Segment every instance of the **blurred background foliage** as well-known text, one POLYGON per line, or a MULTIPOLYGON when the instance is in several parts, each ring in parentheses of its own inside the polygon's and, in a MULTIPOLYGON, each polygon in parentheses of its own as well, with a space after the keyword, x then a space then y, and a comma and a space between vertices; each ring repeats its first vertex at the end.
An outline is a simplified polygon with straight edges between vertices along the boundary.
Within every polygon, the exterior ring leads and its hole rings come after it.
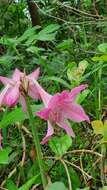
MULTIPOLYGON (((69 90, 74 87, 82 83, 87 83, 89 86, 89 90, 84 91, 77 99, 78 102, 83 104, 89 114, 91 119, 101 119, 103 115, 103 110, 106 110, 107 94, 106 92, 107 88, 107 44, 107 0, 36 0, 32 1, 28 0, 1 0, 0 5, 0 75, 11 75, 13 69, 17 67, 22 70, 26 70, 28 73, 37 67, 41 67, 41 76, 39 80, 42 85, 44 85, 48 92, 54 93, 63 89, 69 90), (38 19, 36 23, 32 18, 31 12, 29 12, 29 3, 33 2, 32 6, 36 5, 36 9, 32 8, 36 14, 38 19)), ((91 190, 101 186, 99 170, 99 165, 93 166, 93 163, 97 161, 91 156, 81 155, 81 157, 75 156, 71 158, 68 155, 67 159, 83 167, 85 171, 90 173, 90 176, 93 176, 93 180, 86 179, 83 174, 77 173, 71 166, 70 171, 71 179, 73 183, 73 190, 76 190, 80 187, 89 186, 91 190)), ((98 140, 92 132, 92 127, 82 124, 77 125, 72 123, 74 129, 77 136, 75 141, 73 139, 73 149, 84 149, 82 148, 90 149, 96 146, 98 140)), ((11 155, 9 165, 11 169, 18 164, 23 150, 22 149, 21 138, 16 127, 10 133, 11 145, 14 151, 11 155), (16 156, 17 158, 13 165, 13 161, 16 156)), ((23 180, 19 180, 19 184, 23 184, 28 178, 33 176, 35 168, 29 156, 29 152, 31 148, 28 144, 27 147, 27 155, 28 157, 26 167, 21 174, 23 180), (26 177, 25 176, 26 171, 30 171, 26 177)), ((54 169, 51 172, 52 179, 57 181, 59 177, 67 185, 67 180, 65 180, 65 176, 64 169, 61 164, 56 164, 54 169)), ((50 143, 48 148, 44 146, 45 156, 49 156, 50 153, 58 155, 54 147, 54 142, 58 143, 59 148, 62 141, 54 140, 50 143)), ((3 182, 3 176, 8 175, 10 169, 6 170, 5 165, 2 171, 1 180, 3 182)), ((44 125, 38 118, 35 123, 42 126, 44 125)), ((48 160, 47 168, 51 167, 52 161, 48 160)), ((40 139, 45 130, 40 129, 40 139)), ((26 120, 22 122, 26 127, 27 123, 26 120)), ((66 150, 71 146, 72 142, 70 142, 66 150)), ((56 134, 58 135, 60 131, 56 130, 56 134)), ((17 171, 21 171, 19 165, 17 171)), ((17 175, 13 177, 16 181, 17 175)), ((64 143, 66 140, 66 136, 63 141, 64 143)), ((85 189, 89 190, 89 188, 85 188, 85 189)))

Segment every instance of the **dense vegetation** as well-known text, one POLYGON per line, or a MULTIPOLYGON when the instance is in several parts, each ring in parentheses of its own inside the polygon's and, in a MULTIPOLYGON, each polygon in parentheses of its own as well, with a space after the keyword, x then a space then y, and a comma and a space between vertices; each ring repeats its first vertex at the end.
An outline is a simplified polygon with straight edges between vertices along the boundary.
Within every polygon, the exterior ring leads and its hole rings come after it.
MULTIPOLYGON (((17 79, 12 79, 13 81, 8 84, 2 77, 0 77, 0 85, 1 89, 0 98, 0 143, 0 190, 68 190, 107 190, 107 105, 107 28, 107 0, 36 0, 32 1, 28 0, 0 0, 0 76, 6 77, 10 78, 16 68, 20 70, 16 76, 20 76, 20 87, 16 88, 17 79), (75 134, 75 138, 69 136, 69 131, 67 135, 65 130, 60 128, 57 121, 59 112, 64 119, 69 111, 69 92, 73 89, 78 86, 82 89, 76 92, 75 102, 83 107, 85 111, 83 115, 85 119, 81 118, 75 119, 68 118, 71 126, 75 134), (44 143, 38 145, 42 150, 38 153, 37 143, 42 140, 46 133, 47 129, 47 122, 43 120, 51 121, 54 127, 54 134, 50 137, 48 142, 44 143), (19 101, 12 102, 14 98, 24 95, 27 106, 27 110, 23 110, 19 101), (32 99, 30 88, 37 88, 37 95, 41 98, 32 99), (48 120, 44 112, 42 114, 39 110, 45 110, 44 105, 49 107, 51 110, 48 120), (35 77, 38 82, 34 81, 34 78, 28 75, 34 71, 39 72, 38 67, 40 70, 40 76, 35 77), (46 99, 46 92, 50 93, 53 97, 52 102, 47 104, 46 99), (3 84, 9 89, 8 94, 3 95, 3 84), (46 177, 41 176, 41 170, 40 165, 43 165, 43 173, 46 177), (9 85, 11 85, 12 91, 11 96, 8 95, 11 90, 9 85), (18 96, 19 90, 21 95, 18 96), (34 113, 37 112, 39 117, 34 113), (57 109, 61 106, 61 110, 57 109), (45 182, 43 182, 43 178, 45 178, 45 182), (47 91, 42 91, 44 89, 47 91)), ((72 113, 81 115, 83 111, 74 109, 72 113)), ((49 101, 50 96, 49 93, 47 96, 49 101)), ((71 109, 74 108, 72 103, 71 109)))

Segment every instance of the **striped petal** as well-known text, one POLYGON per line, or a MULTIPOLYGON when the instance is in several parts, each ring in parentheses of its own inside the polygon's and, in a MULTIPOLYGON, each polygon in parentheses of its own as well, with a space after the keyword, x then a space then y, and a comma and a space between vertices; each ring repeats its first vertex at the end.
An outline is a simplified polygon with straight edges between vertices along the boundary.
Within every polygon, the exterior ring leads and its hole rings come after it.
POLYGON ((48 128, 46 136, 42 139, 41 144, 43 144, 48 143, 46 142, 50 139, 54 132, 53 128, 50 122, 48 120, 48 128))

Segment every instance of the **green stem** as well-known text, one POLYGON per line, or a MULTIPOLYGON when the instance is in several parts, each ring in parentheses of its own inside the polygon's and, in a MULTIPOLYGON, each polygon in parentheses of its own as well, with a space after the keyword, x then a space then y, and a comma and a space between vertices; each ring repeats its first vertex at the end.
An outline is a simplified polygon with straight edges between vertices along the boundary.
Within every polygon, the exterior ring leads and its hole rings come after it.
POLYGON ((47 180, 44 172, 43 164, 42 155, 40 144, 40 143, 38 135, 38 132, 36 127, 34 127, 35 125, 35 123, 31 107, 30 106, 29 98, 28 97, 26 98, 27 108, 28 112, 30 121, 31 123, 31 128, 34 142, 37 154, 37 157, 40 170, 41 177, 43 185, 44 190, 47 184, 47 180))
POLYGON ((104 170, 105 164, 106 150, 106 146, 107 145, 103 144, 101 146, 101 153, 103 156, 101 162, 101 178, 102 186, 106 185, 105 184, 105 177, 104 170))

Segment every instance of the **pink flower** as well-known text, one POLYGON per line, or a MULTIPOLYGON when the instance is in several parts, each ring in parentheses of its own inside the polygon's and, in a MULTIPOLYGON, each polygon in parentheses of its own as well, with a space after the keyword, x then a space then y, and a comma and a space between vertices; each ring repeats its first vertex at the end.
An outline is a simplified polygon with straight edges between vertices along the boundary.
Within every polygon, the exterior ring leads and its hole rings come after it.
POLYGON ((0 76, 0 82, 2 82, 5 86, 5 87, 2 91, 0 95, 0 106, 5 105, 9 106, 10 107, 14 107, 18 102, 20 98, 22 105, 24 111, 26 111, 26 105, 25 96, 26 94, 30 96, 35 99, 38 99, 40 97, 38 92, 33 81, 34 80, 36 79, 37 80, 39 76, 39 68, 32 73, 27 76, 26 75, 26 74, 21 72, 20 70, 16 69, 15 70, 11 79, 9 78, 4 77, 0 76))
POLYGON ((64 129, 69 136, 75 137, 75 135, 71 127, 70 126, 68 119, 75 121, 76 122, 86 121, 89 122, 89 118, 85 113, 83 107, 75 103, 75 99, 78 93, 79 93, 87 87, 87 85, 81 85, 78 87, 77 87, 70 91, 72 92, 64 91, 62 93, 58 93, 53 96, 52 96, 46 92, 44 90, 38 83, 39 82, 35 81, 35 84, 38 90, 45 105, 45 108, 44 108, 40 111, 36 113, 36 115, 45 120, 48 121, 48 128, 46 136, 43 139, 41 143, 43 144, 46 143, 53 134, 54 132, 53 125, 56 124, 60 127, 64 129))

